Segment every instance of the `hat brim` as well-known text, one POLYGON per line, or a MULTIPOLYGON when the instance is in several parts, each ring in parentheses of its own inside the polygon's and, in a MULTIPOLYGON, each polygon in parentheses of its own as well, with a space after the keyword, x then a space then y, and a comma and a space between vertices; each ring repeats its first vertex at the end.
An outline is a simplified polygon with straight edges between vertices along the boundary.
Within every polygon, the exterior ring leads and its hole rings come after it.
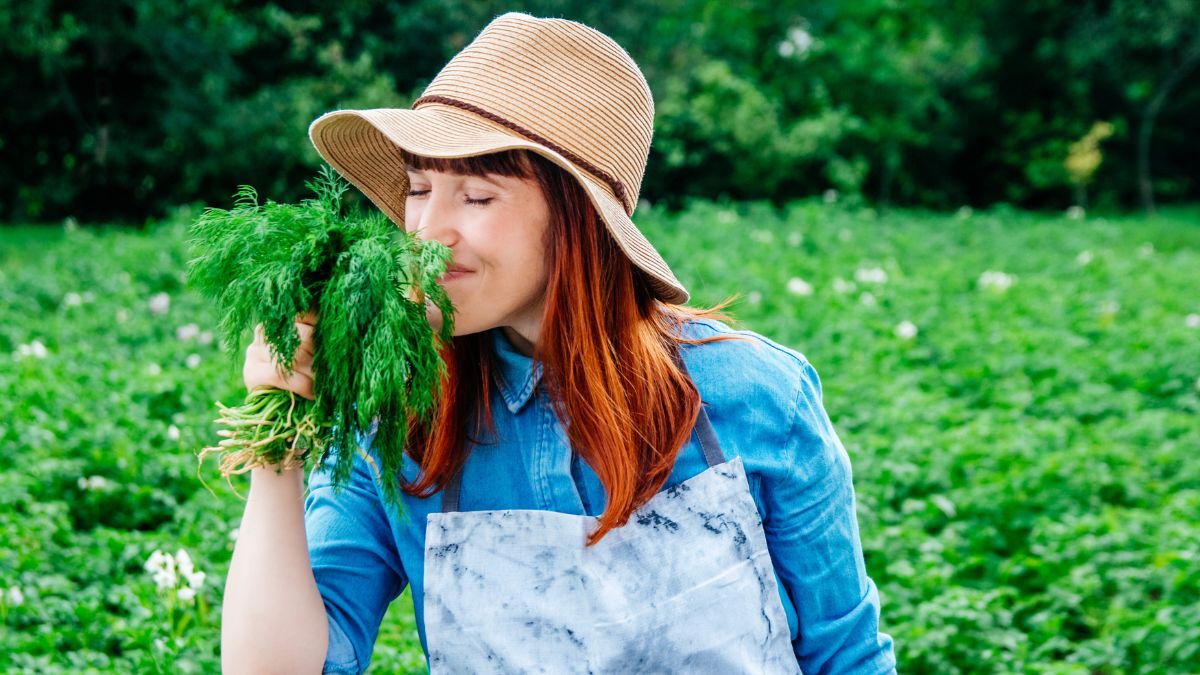
POLYGON ((309 127, 310 139, 321 157, 364 194, 398 226, 404 227, 404 212, 408 186, 400 148, 413 154, 436 158, 461 158, 515 149, 523 149, 538 153, 568 172, 580 183, 616 242, 632 263, 649 275, 656 297, 665 302, 682 304, 688 301, 689 295, 659 253, 634 224, 622 204, 606 185, 553 150, 520 136, 500 125, 450 106, 428 105, 416 110, 398 109, 343 110, 328 113, 315 120, 309 127))

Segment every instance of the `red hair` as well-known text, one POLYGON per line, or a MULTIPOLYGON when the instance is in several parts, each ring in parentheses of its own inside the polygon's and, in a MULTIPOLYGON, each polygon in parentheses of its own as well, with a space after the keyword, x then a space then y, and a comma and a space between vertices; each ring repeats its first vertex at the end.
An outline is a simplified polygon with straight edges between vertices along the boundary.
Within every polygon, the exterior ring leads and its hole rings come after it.
MULTIPOLYGON (((678 453, 689 438, 702 404, 696 387, 672 359, 679 343, 698 344, 733 337, 721 336, 697 340, 681 338, 680 327, 691 318, 728 318, 719 313, 732 299, 711 308, 700 309, 664 303, 654 298, 649 277, 628 260, 599 218, 597 212, 577 181, 561 168, 537 154, 516 150, 460 159, 436 159, 404 154, 412 168, 470 175, 498 174, 536 180, 551 209, 550 224, 547 234, 550 270, 542 328, 533 358, 542 364, 543 381, 572 446, 597 474, 607 493, 607 505, 587 543, 593 544, 613 528, 626 524, 633 511, 657 493, 670 475, 678 453)), ((430 425, 411 422, 408 453, 422 469, 415 481, 402 485, 406 493, 426 498, 441 490, 461 467, 485 428, 494 433, 490 385, 496 358, 484 333, 456 337, 442 348, 448 370, 437 398, 437 409, 430 425), (475 421, 469 433, 467 421, 475 421)))

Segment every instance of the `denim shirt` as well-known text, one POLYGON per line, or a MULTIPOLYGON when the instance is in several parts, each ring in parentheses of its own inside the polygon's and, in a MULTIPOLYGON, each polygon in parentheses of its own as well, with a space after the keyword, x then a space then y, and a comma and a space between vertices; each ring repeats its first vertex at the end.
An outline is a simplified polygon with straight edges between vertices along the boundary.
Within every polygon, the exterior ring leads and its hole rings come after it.
MULTIPOLYGON (((809 675, 831 672, 886 673, 896 670, 891 637, 879 632, 880 601, 877 588, 866 572, 858 533, 850 460, 824 409, 818 375, 803 355, 749 331, 734 331, 718 321, 700 320, 685 324, 684 335, 693 339, 732 333, 749 339, 681 346, 683 359, 701 396, 727 460, 741 456, 763 525, 798 664, 809 675)), ((312 568, 327 611, 330 640, 324 673, 365 672, 388 604, 410 584, 419 636, 427 656, 422 605, 426 516, 441 510, 441 494, 423 500, 405 495, 403 515, 385 508, 373 472, 357 453, 351 483, 335 493, 323 465, 312 469, 305 501, 305 527, 312 568)), ((536 368, 496 328, 491 334, 499 363, 492 400, 497 442, 474 447, 463 471, 461 510, 537 509, 598 517, 605 507, 605 489, 589 465, 573 452, 536 368)), ((707 467, 695 434, 681 451, 665 488, 702 473, 707 467)), ((402 475, 414 480, 419 467, 406 456, 402 475)), ((370 454, 372 436, 365 436, 361 445, 370 454)))

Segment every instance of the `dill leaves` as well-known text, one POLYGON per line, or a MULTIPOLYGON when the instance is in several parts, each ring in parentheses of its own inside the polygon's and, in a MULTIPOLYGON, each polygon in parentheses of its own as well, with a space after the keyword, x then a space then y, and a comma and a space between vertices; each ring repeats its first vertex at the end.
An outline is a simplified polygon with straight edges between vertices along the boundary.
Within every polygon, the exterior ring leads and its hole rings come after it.
POLYGON ((349 186, 326 165, 319 176, 306 184, 317 195, 298 204, 260 203, 253 187, 242 186, 231 210, 207 208, 190 228, 189 284, 216 304, 221 314, 219 330, 236 359, 243 338, 259 323, 280 367, 288 373, 301 340, 294 323, 297 316, 315 307, 319 320, 314 331, 313 378, 314 402, 276 388, 257 388, 237 407, 219 405, 222 442, 201 452, 201 460, 210 453, 220 453, 223 477, 261 467, 306 468, 336 454, 330 474, 335 488, 346 485, 353 467, 353 453, 334 450, 353 447, 387 480, 380 480, 385 503, 400 505, 399 480, 410 418, 428 425, 444 368, 438 347, 452 336, 452 306, 438 280, 450 262, 451 250, 436 242, 423 242, 396 227, 379 212, 346 214, 341 198, 349 186), (379 467, 358 445, 358 436, 374 424, 379 467), (426 301, 438 306, 444 319, 437 336, 426 318, 426 301))

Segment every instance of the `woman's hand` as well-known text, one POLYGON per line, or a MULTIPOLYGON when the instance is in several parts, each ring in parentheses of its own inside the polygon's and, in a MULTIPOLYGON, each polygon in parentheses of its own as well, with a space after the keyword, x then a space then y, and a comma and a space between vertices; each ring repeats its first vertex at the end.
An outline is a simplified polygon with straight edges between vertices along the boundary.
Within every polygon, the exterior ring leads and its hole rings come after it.
POLYGON ((317 319, 316 311, 311 311, 298 316, 295 324, 301 340, 292 362, 293 372, 290 377, 277 364, 275 356, 264 337, 262 324, 256 325, 254 341, 248 346, 243 371, 243 379, 248 392, 260 386, 271 386, 292 392, 309 400, 314 400, 312 364, 314 349, 313 334, 317 319))

